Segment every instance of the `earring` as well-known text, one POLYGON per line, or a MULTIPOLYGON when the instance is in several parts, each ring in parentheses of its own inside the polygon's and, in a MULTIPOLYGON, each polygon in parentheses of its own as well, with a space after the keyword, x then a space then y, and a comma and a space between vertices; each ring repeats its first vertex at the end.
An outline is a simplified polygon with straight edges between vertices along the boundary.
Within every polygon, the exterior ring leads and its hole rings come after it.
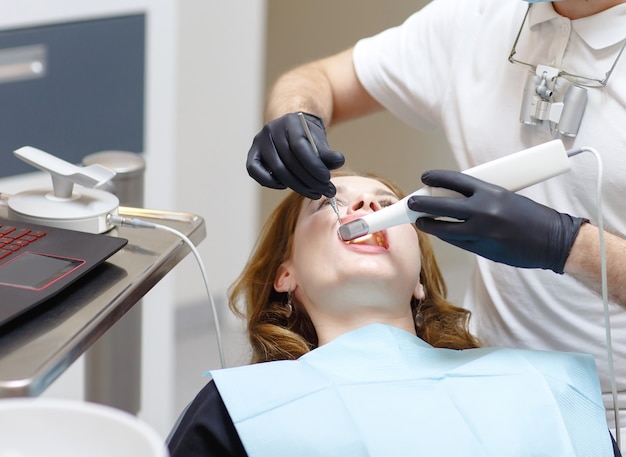
POLYGON ((287 294, 287 302, 285 305, 287 317, 288 318, 290 317, 293 311, 292 300, 292 296, 291 291, 288 291, 287 294))
MULTIPOLYGON (((424 323, 424 317, 422 313, 421 308, 423 304, 425 299, 423 298, 419 298, 421 299, 417 300, 417 304, 415 308, 415 324, 417 328, 421 327, 424 323)), ((426 292, 424 288, 424 297, 426 296, 426 292)))

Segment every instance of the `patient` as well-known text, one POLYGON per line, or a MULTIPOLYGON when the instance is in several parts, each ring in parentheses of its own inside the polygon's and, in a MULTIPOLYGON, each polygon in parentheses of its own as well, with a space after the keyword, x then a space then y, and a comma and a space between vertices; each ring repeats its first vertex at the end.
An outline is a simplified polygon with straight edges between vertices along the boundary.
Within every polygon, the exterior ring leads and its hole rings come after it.
MULTIPOLYGON (((242 274, 231 288, 230 303, 234 311, 246 319, 252 354, 252 365, 210 372, 213 378, 186 409, 168 442, 172 457, 229 456, 294 456, 525 455, 614 455, 593 358, 586 355, 507 349, 479 348, 479 343, 468 331, 469 313, 445 301, 445 286, 427 237, 409 223, 345 244, 337 234, 338 221, 327 200, 309 200, 292 192, 272 213, 242 274)), ((341 173, 333 178, 344 223, 393 203, 403 196, 398 188, 382 178, 341 173)))

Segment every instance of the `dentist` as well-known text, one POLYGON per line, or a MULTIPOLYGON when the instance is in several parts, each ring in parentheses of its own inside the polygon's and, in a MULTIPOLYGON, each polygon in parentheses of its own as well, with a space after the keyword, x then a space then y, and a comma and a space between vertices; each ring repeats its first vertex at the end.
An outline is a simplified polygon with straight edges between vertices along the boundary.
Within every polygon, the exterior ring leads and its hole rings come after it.
MULTIPOLYGON (((328 171, 343 166, 343 155, 328 146, 325 127, 384 109, 417 129, 443 129, 460 170, 557 138, 562 139, 568 149, 591 146, 600 152, 605 170, 603 216, 606 230, 609 296, 614 303, 626 308, 626 159, 626 57, 621 56, 626 44, 626 0, 564 0, 557 2, 525 2, 517 0, 434 0, 398 26, 357 42, 353 48, 291 70, 277 80, 269 96, 265 116, 267 123, 254 139, 247 161, 248 173, 262 185, 274 188, 290 188, 312 199, 336 194, 328 171), (577 118, 566 126, 563 116, 522 115, 531 106, 557 107, 560 103, 577 118), (305 112, 320 155, 315 155, 303 135, 296 112, 305 112), (565 100, 571 86, 585 98, 565 100)), ((440 215, 461 216, 466 222, 453 226, 422 218, 417 221, 418 228, 480 255, 463 306, 472 311, 478 337, 487 345, 593 353, 597 362, 609 421, 614 425, 600 286, 600 253, 596 213, 596 164, 593 157, 583 154, 573 159, 571 172, 534 186, 517 195, 454 172, 432 171, 422 177, 423 183, 462 191, 468 198, 452 207, 449 201, 419 198, 412 201, 412 209, 440 215)), ((623 425, 626 419, 626 314, 615 305, 612 310, 615 367, 623 425)))

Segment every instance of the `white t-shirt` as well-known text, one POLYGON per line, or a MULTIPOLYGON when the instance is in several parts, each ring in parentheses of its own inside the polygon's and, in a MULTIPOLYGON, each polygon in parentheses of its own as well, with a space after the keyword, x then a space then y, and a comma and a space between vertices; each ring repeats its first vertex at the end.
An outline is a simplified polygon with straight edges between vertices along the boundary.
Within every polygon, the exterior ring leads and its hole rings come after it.
MULTIPOLYGON (((585 114, 577 138, 564 137, 546 127, 520 124, 519 117, 523 90, 530 72, 526 66, 509 63, 508 58, 528 5, 520 0, 435 0, 399 26, 358 42, 354 51, 354 63, 358 77, 368 92, 391 112, 410 125, 422 129, 443 128, 461 170, 560 137, 567 148, 591 146, 601 154, 604 169, 602 214, 606 231, 626 236, 626 55, 622 56, 605 89, 589 88, 585 114)), ((479 258, 464 305, 473 311, 473 326, 485 345, 593 353, 600 373, 609 422, 613 420, 602 299, 568 275, 559 275, 550 271, 518 269, 479 258)), ((528 63, 550 65, 578 75, 601 79, 612 65, 626 37, 626 3, 594 16, 573 21, 558 15, 550 3, 536 3, 532 8, 519 40, 516 58, 528 63)), ((597 161, 591 153, 584 153, 571 158, 572 171, 519 192, 559 211, 587 218, 597 225, 597 161)), ((610 304, 613 349, 622 426, 626 426, 626 310, 610 304)), ((560 79, 555 91, 555 100, 561 100, 569 82, 560 79)))

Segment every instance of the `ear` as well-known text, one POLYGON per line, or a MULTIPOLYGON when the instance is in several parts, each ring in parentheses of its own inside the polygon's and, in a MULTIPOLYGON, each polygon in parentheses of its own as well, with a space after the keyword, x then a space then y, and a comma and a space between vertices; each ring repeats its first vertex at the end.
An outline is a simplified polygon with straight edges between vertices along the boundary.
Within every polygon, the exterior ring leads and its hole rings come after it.
POLYGON ((297 281, 292 271, 292 265, 290 261, 285 261, 278 267, 276 275, 274 282, 274 289, 278 292, 287 292, 295 290, 297 285, 297 281))
POLYGON ((419 282, 418 282, 413 293, 413 297, 417 299, 418 300, 424 300, 425 298, 425 291, 423 285, 419 282))

